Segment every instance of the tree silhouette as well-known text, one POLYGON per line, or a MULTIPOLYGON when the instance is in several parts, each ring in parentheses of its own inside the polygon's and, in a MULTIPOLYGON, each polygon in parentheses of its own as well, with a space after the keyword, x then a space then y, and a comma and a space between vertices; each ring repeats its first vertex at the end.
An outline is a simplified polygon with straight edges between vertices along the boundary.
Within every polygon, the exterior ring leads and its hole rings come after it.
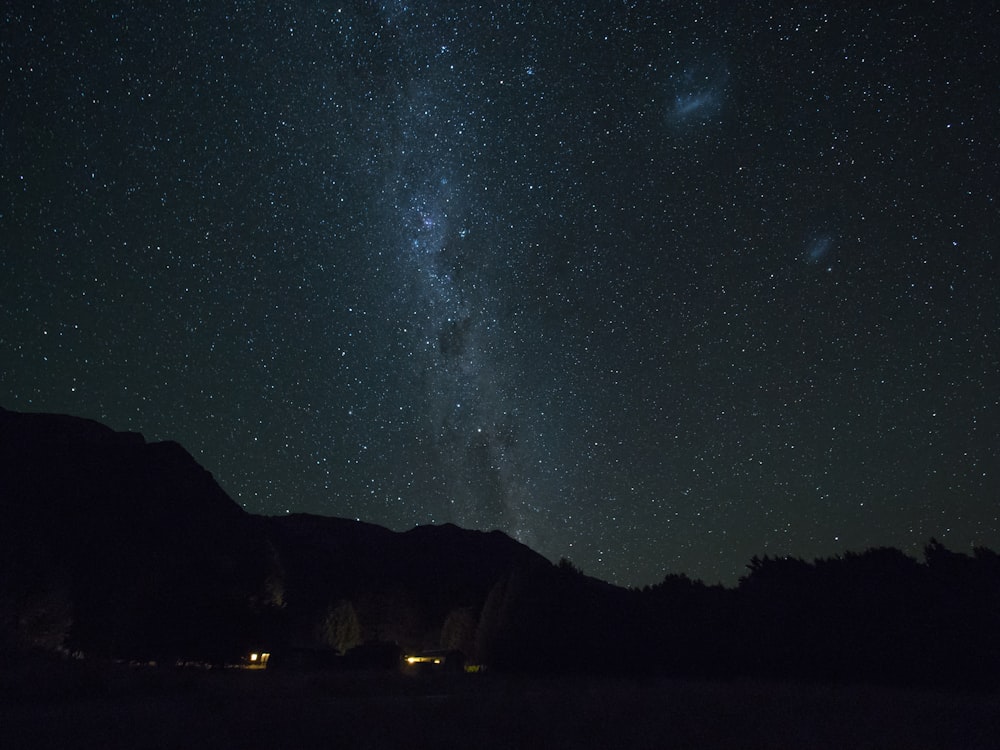
POLYGON ((441 630, 440 645, 444 648, 459 651, 466 655, 470 656, 474 654, 477 624, 476 611, 471 607, 458 607, 451 610, 447 616, 441 630))

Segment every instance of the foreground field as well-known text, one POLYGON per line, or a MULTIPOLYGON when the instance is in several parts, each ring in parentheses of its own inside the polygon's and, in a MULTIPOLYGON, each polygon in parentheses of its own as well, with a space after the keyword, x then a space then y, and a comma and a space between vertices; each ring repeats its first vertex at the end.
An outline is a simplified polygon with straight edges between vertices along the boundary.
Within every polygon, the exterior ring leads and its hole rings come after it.
POLYGON ((4 746, 15 748, 369 748, 675 748, 825 748, 1000 749, 1000 696, 859 687, 736 682, 648 681, 579 679, 510 679, 492 675, 300 674, 271 671, 192 671, 69 664, 20 664, 0 669, 0 721, 4 746))

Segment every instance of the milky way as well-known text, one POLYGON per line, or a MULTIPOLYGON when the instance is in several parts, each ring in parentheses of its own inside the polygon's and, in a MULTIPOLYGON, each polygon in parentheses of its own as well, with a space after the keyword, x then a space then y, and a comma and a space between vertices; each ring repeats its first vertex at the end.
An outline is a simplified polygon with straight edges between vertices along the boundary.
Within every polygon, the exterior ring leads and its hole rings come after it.
POLYGON ((530 487, 536 472, 526 464, 525 453, 533 438, 525 433, 538 416, 518 398, 508 343, 516 337, 497 297, 503 290, 497 275, 511 228, 501 226, 504 197, 492 195, 484 155, 502 135, 486 116, 496 82, 470 87, 470 50, 464 50, 458 23, 440 23, 423 30, 421 14, 398 8, 386 14, 385 24, 399 35, 398 64, 387 127, 370 132, 381 150, 392 155, 378 207, 385 229, 376 236, 393 266, 390 292, 406 357, 402 362, 424 404, 416 454, 404 449, 394 462, 383 469, 381 479, 402 497, 414 490, 405 477, 431 473, 432 489, 417 501, 429 507, 433 521, 450 520, 464 525, 505 528, 528 543, 534 539, 530 487))
POLYGON ((15 1, 3 10, 0 205, 0 397, 4 408, 72 413, 185 445, 243 507, 254 513, 308 512, 357 518, 399 529, 443 521, 504 530, 555 560, 564 555, 595 576, 627 584, 653 583, 671 571, 732 584, 754 554, 818 556, 888 544, 916 554, 931 535, 953 547, 1000 546, 998 211, 997 9, 843 7, 839 4, 583 3, 229 3, 60 5, 48 11, 15 1))

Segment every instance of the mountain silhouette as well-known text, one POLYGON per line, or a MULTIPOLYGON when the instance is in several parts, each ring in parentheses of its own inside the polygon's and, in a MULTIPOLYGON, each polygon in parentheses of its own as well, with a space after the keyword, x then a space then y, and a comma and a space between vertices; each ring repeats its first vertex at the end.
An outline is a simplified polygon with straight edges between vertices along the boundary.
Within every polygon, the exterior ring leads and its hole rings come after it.
POLYGON ((479 611, 493 586, 515 567, 551 567, 549 561, 502 533, 464 530, 452 525, 419 527, 403 533, 359 521, 302 514, 273 517, 249 515, 230 499, 209 474, 176 442, 148 443, 139 433, 117 432, 95 421, 62 415, 0 411, 0 563, 4 574, 0 589, 0 631, 5 641, 58 645, 85 653, 136 659, 194 658, 227 661, 254 647, 329 646, 319 633, 326 612, 347 601, 360 618, 359 639, 392 639, 413 650, 438 646, 442 625, 453 610, 479 611))

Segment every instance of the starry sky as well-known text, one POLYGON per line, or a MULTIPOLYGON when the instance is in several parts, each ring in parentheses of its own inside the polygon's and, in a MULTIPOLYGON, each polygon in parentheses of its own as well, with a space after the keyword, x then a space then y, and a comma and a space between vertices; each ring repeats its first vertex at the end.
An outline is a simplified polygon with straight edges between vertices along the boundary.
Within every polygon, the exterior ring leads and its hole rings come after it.
POLYGON ((1000 11, 991 3, 594 2, 85 2, 13 3, 0 10, 0 404, 9 409, 70 413, 183 444, 248 512, 306 512, 355 518, 403 530, 429 522, 505 531, 554 560, 565 555, 590 575, 627 585, 654 583, 670 572, 732 585, 754 554, 818 557, 889 544, 915 555, 932 535, 953 549, 1000 548, 1000 41, 1000 11))

